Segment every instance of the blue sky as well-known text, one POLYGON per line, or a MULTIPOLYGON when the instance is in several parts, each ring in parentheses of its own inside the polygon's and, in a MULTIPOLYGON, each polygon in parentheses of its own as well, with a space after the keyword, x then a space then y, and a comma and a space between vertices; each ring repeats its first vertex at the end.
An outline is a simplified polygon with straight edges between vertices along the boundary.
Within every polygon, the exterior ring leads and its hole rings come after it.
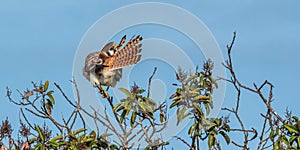
MULTIPOLYGON (((62 1, 56 0, 51 1, 39 0, 0 0, 0 62, 1 66, 0 95, 0 119, 3 120, 7 115, 13 123, 18 121, 18 108, 9 103, 5 95, 5 87, 8 86, 12 89, 24 89, 30 86, 31 81, 49 80, 60 84, 71 97, 72 95, 72 88, 69 81, 72 77, 73 61, 77 47, 86 31, 100 18, 106 14, 120 7, 143 1, 123 1, 119 0, 111 2, 96 0, 85 1, 81 0, 76 1, 66 0, 62 1)), ((226 46, 231 40, 233 31, 237 31, 237 40, 232 54, 236 72, 241 81, 251 86, 253 82, 261 83, 266 79, 275 84, 274 95, 275 101, 273 106, 282 114, 288 106, 296 116, 300 115, 298 107, 300 103, 297 99, 300 80, 298 76, 300 63, 299 59, 300 53, 300 22, 299 1, 293 0, 286 2, 275 0, 258 1, 248 0, 242 2, 237 0, 217 1, 200 1, 196 0, 186 1, 176 0, 172 1, 151 1, 155 2, 163 2, 179 6, 197 16, 209 29, 216 39, 226 59, 226 46)), ((246 117, 247 127, 260 126, 259 112, 266 110, 259 98, 245 91, 243 101, 241 105, 241 114, 246 117)), ((140 31, 150 38, 163 38, 184 47, 184 42, 177 41, 172 35, 149 32, 146 27, 140 27, 140 31)), ((231 87, 227 86, 226 96, 223 107, 233 107, 234 94, 231 87)), ((57 111, 63 111, 66 104, 62 103, 56 106, 57 111)), ((135 28, 122 32, 130 35, 135 28)), ((200 60, 198 65, 204 61, 200 60)))

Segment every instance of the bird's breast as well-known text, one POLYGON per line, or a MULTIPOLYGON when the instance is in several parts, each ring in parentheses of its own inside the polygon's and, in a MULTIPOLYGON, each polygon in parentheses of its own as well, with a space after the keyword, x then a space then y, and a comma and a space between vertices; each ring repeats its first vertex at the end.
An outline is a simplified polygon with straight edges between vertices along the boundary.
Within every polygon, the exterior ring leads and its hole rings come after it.
POLYGON ((100 76, 100 82, 102 85, 111 86, 115 86, 116 83, 115 78, 116 72, 114 71, 103 71, 100 76))

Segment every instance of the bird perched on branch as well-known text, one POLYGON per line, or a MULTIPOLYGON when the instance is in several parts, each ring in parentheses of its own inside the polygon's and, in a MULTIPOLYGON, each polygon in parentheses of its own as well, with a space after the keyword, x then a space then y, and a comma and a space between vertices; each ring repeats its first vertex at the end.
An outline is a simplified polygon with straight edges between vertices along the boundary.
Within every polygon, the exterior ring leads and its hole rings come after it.
POLYGON ((142 46, 141 42, 143 38, 139 35, 136 37, 132 37, 130 41, 124 46, 123 46, 126 40, 126 34, 121 40, 119 44, 112 42, 105 45, 101 51, 91 53, 86 57, 85 62, 85 66, 83 69, 83 73, 84 77, 92 83, 95 88, 100 85, 109 86, 115 87, 117 82, 121 79, 122 75, 122 68, 128 66, 135 64, 141 59, 141 55, 139 54, 142 50, 142 46))

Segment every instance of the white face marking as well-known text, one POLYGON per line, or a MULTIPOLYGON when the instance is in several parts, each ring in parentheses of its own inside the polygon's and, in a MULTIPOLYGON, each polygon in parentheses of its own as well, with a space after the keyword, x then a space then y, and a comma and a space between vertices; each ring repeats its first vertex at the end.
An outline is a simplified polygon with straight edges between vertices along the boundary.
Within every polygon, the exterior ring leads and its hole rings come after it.
POLYGON ((110 49, 109 48, 108 53, 109 56, 113 56, 115 52, 115 50, 114 49, 110 49))

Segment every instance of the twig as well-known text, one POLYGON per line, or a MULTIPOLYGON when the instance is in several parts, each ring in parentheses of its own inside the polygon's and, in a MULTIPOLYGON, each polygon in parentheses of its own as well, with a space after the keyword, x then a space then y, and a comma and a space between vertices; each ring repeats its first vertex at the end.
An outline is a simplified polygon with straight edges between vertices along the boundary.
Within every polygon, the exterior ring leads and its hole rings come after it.
POLYGON ((149 99, 150 95, 150 91, 151 83, 152 79, 155 74, 157 70, 157 67, 155 67, 152 74, 149 79, 148 86, 148 91, 147 96, 149 99))
POLYGON ((61 88, 57 83, 54 83, 54 84, 58 89, 63 96, 69 103, 71 105, 75 108, 77 108, 77 106, 69 99, 61 88))
POLYGON ((35 129, 31 124, 24 113, 22 107, 20 110, 22 115, 26 122, 30 127, 31 129, 35 130, 35 129))
MULTIPOLYGON (((235 114, 235 116, 239 123, 241 127, 241 129, 231 129, 231 131, 236 131, 245 133, 244 134, 244 144, 242 145, 238 144, 233 141, 232 143, 236 146, 244 149, 248 149, 248 145, 247 147, 248 142, 256 138, 258 134, 256 130, 252 128, 252 130, 246 130, 238 112, 240 104, 240 101, 241 89, 252 92, 258 95, 262 101, 263 101, 267 108, 268 109, 265 116, 263 116, 264 120, 264 121, 261 133, 259 139, 258 149, 264 149, 266 145, 268 142, 269 138, 264 138, 265 134, 269 133, 269 129, 273 128, 274 124, 272 119, 272 115, 274 115, 280 122, 284 123, 284 121, 281 116, 278 115, 275 110, 271 107, 271 103, 273 98, 273 88, 274 86, 268 81, 267 80, 259 86, 257 86, 254 82, 253 84, 254 88, 251 88, 241 83, 236 76, 233 66, 231 55, 231 53, 236 36, 236 32, 234 32, 234 35, 232 40, 230 46, 227 45, 227 50, 228 58, 223 65, 230 72, 231 78, 229 79, 224 78, 220 77, 219 79, 227 82, 232 84, 237 92, 237 99, 235 108, 231 109, 226 108, 222 108, 222 110, 225 110, 235 114), (269 87, 269 94, 267 99, 263 93, 262 94, 262 89, 267 86, 269 87), (249 140, 248 137, 248 132, 252 132, 255 133, 253 137, 249 140), (267 131, 267 121, 269 124, 269 128, 267 131)), ((274 144, 274 142, 272 139, 272 143, 274 144)))
POLYGON ((181 141, 185 144, 191 149, 189 150, 194 150, 194 148, 186 141, 180 137, 176 136, 174 136, 176 139, 181 141))
POLYGON ((265 116, 262 114, 261 115, 263 116, 264 120, 263 127, 259 138, 260 140, 258 146, 257 150, 258 149, 261 149, 261 147, 263 143, 263 142, 267 141, 265 140, 269 138, 264 139, 266 127, 267 126, 267 122, 270 118, 266 116, 269 116, 270 114, 270 110, 268 110, 265 116))

